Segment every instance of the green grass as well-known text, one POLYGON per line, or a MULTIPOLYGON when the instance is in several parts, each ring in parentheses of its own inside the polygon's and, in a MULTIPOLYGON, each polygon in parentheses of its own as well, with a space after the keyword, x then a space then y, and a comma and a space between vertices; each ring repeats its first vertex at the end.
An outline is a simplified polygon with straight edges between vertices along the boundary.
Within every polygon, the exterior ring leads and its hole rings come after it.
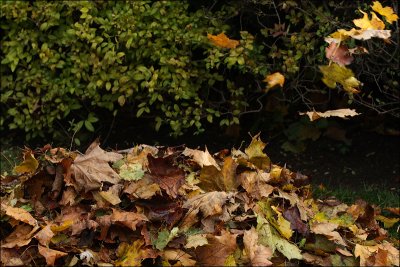
POLYGON ((17 165, 22 161, 22 149, 17 147, 2 145, 0 152, 0 174, 5 176, 13 173, 13 168, 17 165))

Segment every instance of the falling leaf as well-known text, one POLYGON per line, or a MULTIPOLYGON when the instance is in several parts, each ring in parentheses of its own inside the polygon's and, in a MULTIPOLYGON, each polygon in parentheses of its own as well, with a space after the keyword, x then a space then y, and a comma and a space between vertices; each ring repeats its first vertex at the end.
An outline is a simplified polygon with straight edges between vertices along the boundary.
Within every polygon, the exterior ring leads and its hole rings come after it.
POLYGON ((197 256, 198 262, 200 265, 211 266, 226 266, 226 263, 229 258, 234 252, 237 246, 236 240, 237 234, 231 234, 229 231, 223 230, 219 236, 209 234, 207 237, 209 243, 207 246, 197 247, 195 251, 195 255, 197 256))
POLYGON ((224 48, 231 48, 229 49, 235 48, 239 45, 239 41, 231 39, 230 39, 223 33, 221 33, 217 35, 207 34, 207 38, 216 46, 224 48))
POLYGON ((272 254, 276 249, 280 252, 289 260, 293 259, 297 259, 301 260, 302 258, 301 252, 299 248, 295 245, 291 243, 287 240, 274 233, 271 228, 269 222, 260 215, 257 215, 257 230, 259 238, 259 243, 272 249, 272 254))
POLYGON ((89 148, 84 155, 78 155, 71 166, 71 170, 75 178, 76 184, 74 184, 75 188, 79 191, 83 189, 87 192, 92 190, 99 189, 104 181, 113 184, 117 184, 120 180, 119 175, 109 166, 109 162, 114 162, 124 157, 120 154, 112 152, 107 152, 103 150, 99 147, 99 144, 96 140, 89 148))
POLYGON ((322 117, 322 118, 335 117, 345 118, 349 116, 351 117, 353 116, 360 115, 360 113, 357 113, 355 110, 351 109, 339 109, 335 110, 329 110, 325 112, 319 112, 315 111, 307 112, 299 112, 300 115, 307 115, 310 119, 310 121, 314 121, 322 117))
POLYGON ((372 7, 372 10, 376 11, 376 12, 385 17, 386 21, 390 23, 391 24, 397 20, 398 18, 398 16, 396 15, 391 7, 383 7, 381 3, 379 1, 375 1, 371 7, 372 7))
POLYGON ((184 155, 190 157, 192 157, 195 162, 201 167, 206 166, 213 166, 219 170, 220 170, 220 166, 218 165, 216 161, 208 151, 206 147, 204 152, 200 150, 196 150, 188 148, 184 148, 186 149, 181 153, 184 155))
POLYGON ((208 241, 206 237, 206 234, 199 234, 195 235, 192 235, 188 236, 187 241, 186 245, 185 243, 185 248, 195 248, 201 246, 207 245, 208 243, 208 241))
POLYGON ((51 249, 43 246, 42 245, 38 245, 38 250, 40 254, 44 257, 45 257, 47 265, 54 266, 56 259, 68 255, 68 253, 63 252, 56 250, 51 249))
POLYGON ((358 87, 362 84, 354 76, 352 70, 334 63, 328 66, 320 66, 320 69, 323 74, 322 80, 327 86, 331 88, 335 88, 338 82, 342 85, 344 90, 350 94, 359 93, 358 87))
POLYGON ((5 214, 11 217, 16 220, 21 221, 30 225, 35 226, 38 224, 37 220, 27 211, 21 208, 17 208, 9 206, 3 203, 1 203, 1 210, 5 212, 5 214))
POLYGON ((157 249, 161 251, 168 245, 168 243, 178 235, 179 228, 178 227, 174 227, 171 231, 167 230, 163 230, 158 233, 158 236, 156 240, 154 240, 153 244, 155 247, 157 249))
POLYGON ((364 30, 382 30, 385 28, 385 24, 378 18, 374 12, 371 12, 372 16, 372 17, 371 21, 368 17, 368 14, 360 10, 361 13, 363 13, 363 18, 353 20, 353 23, 358 27, 364 30))
POLYGON ((276 72, 269 75, 267 75, 263 81, 267 83, 267 91, 278 85, 281 87, 283 87, 285 81, 285 77, 280 73, 278 72, 276 72))
POLYGON ((272 257, 273 252, 270 248, 263 245, 260 245, 258 241, 258 236, 257 232, 253 226, 251 229, 244 232, 243 240, 246 253, 250 258, 252 266, 271 266, 272 262, 268 260, 272 257))
POLYGON ((325 49, 326 58, 331 60, 341 66, 348 65, 352 63, 354 59, 346 45, 337 45, 336 42, 331 42, 329 46, 325 49))
POLYGON ((14 172, 19 173, 17 174, 29 173, 31 174, 35 172, 39 165, 38 161, 35 158, 31 150, 27 150, 24 154, 24 161, 19 165, 14 167, 14 172))

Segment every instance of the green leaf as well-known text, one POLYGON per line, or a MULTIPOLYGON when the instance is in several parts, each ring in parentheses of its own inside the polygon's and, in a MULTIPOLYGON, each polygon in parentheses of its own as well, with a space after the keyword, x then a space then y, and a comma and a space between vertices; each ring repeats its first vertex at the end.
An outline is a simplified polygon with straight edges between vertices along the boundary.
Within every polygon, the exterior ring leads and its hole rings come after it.
POLYGON ((87 13, 89 11, 87 7, 84 7, 79 10, 83 13, 87 13))
POLYGON ((84 123, 86 129, 91 132, 95 132, 93 131, 95 130, 91 122, 87 120, 85 120, 84 123))
POLYGON ((156 240, 154 240, 153 245, 157 249, 161 251, 167 246, 170 241, 178 235, 179 228, 178 227, 174 227, 171 231, 165 230, 160 231, 156 240))
POLYGON ((144 175, 144 170, 142 169, 142 165, 139 163, 136 163, 132 164, 124 164, 119 168, 120 170, 119 174, 122 179, 130 181, 136 181, 141 179, 144 175))

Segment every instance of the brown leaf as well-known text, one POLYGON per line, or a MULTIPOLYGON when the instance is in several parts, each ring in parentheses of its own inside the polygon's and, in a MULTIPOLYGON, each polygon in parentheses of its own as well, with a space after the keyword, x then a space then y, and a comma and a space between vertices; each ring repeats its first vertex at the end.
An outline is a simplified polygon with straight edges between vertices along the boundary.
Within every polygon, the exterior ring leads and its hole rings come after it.
POLYGON ((345 246, 347 246, 343 239, 337 231, 333 231, 338 227, 338 225, 333 223, 327 222, 323 223, 314 223, 311 227, 311 231, 316 234, 320 234, 325 235, 328 239, 333 241, 338 244, 345 246))
POLYGON ((35 226, 38 224, 37 220, 27 211, 21 208, 17 208, 9 206, 3 203, 1 203, 1 208, 3 213, 4 212, 9 216, 16 220, 21 221, 30 225, 35 226))
POLYGON ((0 258, 1 260, 2 266, 21 266, 26 265, 20 257, 20 253, 15 249, 13 249, 1 248, 0 258))
POLYGON ((180 262, 181 266, 194 266, 196 265, 196 261, 192 259, 191 255, 190 255, 183 251, 178 249, 167 249, 162 252, 162 258, 167 260, 176 261, 180 262))
POLYGON ((181 153, 184 155, 190 157, 192 157, 195 162, 201 167, 208 166, 213 166, 219 170, 221 169, 215 160, 208 151, 206 147, 204 152, 200 150, 196 150, 188 148, 184 148, 186 149, 181 153))
POLYGON ((38 245, 38 250, 40 254, 44 257, 45 257, 47 265, 54 266, 55 262, 55 260, 61 257, 68 255, 68 253, 63 252, 55 250, 45 247, 41 245, 38 245))
POLYGON ((237 234, 232 234, 228 231, 223 230, 220 236, 211 235, 211 234, 207 235, 207 239, 209 244, 206 246, 198 247, 194 250, 199 264, 207 266, 226 266, 229 258, 234 252, 237 246, 236 240, 237 234))
POLYGON ((165 190, 167 194, 174 198, 177 198, 179 188, 185 183, 185 174, 183 170, 173 165, 173 155, 163 158, 155 158, 149 154, 148 157, 149 165, 149 169, 151 173, 153 181, 158 184, 161 188, 165 190))
POLYGON ((273 191, 274 190, 274 186, 270 185, 271 184, 265 183, 270 179, 264 175, 268 173, 261 173, 253 171, 243 171, 238 177, 238 179, 242 182, 240 182, 242 187, 247 191, 252 198, 260 200, 260 199, 264 197, 268 197, 273 191))
POLYGON ((351 64, 352 63, 354 59, 352 55, 351 55, 347 46, 345 45, 339 45, 335 42, 331 42, 329 46, 325 49, 326 58, 331 60, 336 63, 342 66, 351 64))
POLYGON ((138 199, 149 199, 153 197, 155 195, 161 191, 159 190, 161 190, 159 185, 153 182, 150 175, 146 174, 139 181, 131 182, 129 183, 123 191, 123 192, 128 194, 132 196, 133 198, 138 199))
POLYGON ((13 232, 4 239, 1 243, 1 248, 7 248, 22 247, 30 243, 33 236, 37 230, 38 230, 39 226, 32 227, 32 226, 24 224, 21 224, 17 225, 13 232))
POLYGON ((70 186, 69 186, 64 189, 61 201, 60 200, 59 204, 64 206, 68 205, 71 206, 75 204, 75 199, 77 195, 77 194, 74 188, 70 186))
POLYGON ((120 203, 121 201, 121 199, 119 198, 120 190, 121 192, 123 186, 119 184, 116 184, 112 186, 106 191, 100 191, 98 192, 100 195, 102 197, 107 201, 113 205, 116 205, 120 203))
POLYGON ((272 257, 272 250, 268 247, 259 244, 258 241, 258 234, 254 227, 251 228, 251 229, 244 232, 243 240, 246 253, 250 258, 252 266, 271 266, 272 262, 268 260, 272 257))
POLYGON ((210 192, 198 195, 186 201, 183 206, 184 209, 188 209, 186 217, 182 220, 181 227, 187 229, 194 224, 198 222, 197 215, 201 210, 203 218, 210 216, 222 214, 223 210, 222 206, 224 205, 226 201, 234 195, 233 193, 222 192, 218 192, 210 192))
POLYGON ((119 223, 129 228, 134 231, 136 230, 136 226, 144 221, 148 221, 147 217, 145 215, 138 213, 122 211, 120 211, 116 209, 112 209, 113 213, 110 215, 105 215, 97 218, 97 222, 102 226, 110 226, 115 223, 119 223))
POLYGON ((47 225, 37 233, 34 237, 35 238, 39 241, 40 244, 44 246, 48 246, 50 242, 51 239, 54 235, 53 231, 51 229, 51 224, 49 224, 47 225))
POLYGON ((123 158, 123 156, 117 153, 111 152, 107 152, 101 149, 98 142, 94 142, 88 149, 84 155, 78 155, 75 159, 71 167, 71 170, 74 175, 76 183, 74 185, 77 191, 84 189, 86 192, 100 188, 103 182, 107 182, 113 184, 117 184, 120 180, 119 175, 109 166, 109 162, 114 162, 123 158))
POLYGON ((27 149, 24 153, 24 161, 19 165, 14 167, 14 171, 19 174, 28 173, 28 174, 32 174, 35 172, 39 165, 38 161, 35 158, 33 152, 29 149, 27 149))

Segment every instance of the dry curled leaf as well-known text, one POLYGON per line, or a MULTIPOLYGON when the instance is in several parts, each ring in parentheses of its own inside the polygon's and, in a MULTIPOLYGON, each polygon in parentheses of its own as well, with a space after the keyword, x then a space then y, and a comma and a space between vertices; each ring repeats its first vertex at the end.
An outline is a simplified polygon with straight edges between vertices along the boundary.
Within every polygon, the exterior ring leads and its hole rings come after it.
POLYGON ((331 110, 324 112, 318 112, 314 111, 308 112, 299 112, 300 115, 307 115, 310 119, 310 121, 314 121, 322 117, 322 118, 335 117, 345 118, 349 116, 351 117, 354 116, 358 115, 361 113, 357 113, 355 110, 351 109, 339 109, 335 110, 331 110))
POLYGON ((44 257, 45 257, 47 265, 54 266, 55 264, 56 259, 67 255, 69 254, 61 251, 55 250, 39 245, 38 248, 39 253, 44 257))

